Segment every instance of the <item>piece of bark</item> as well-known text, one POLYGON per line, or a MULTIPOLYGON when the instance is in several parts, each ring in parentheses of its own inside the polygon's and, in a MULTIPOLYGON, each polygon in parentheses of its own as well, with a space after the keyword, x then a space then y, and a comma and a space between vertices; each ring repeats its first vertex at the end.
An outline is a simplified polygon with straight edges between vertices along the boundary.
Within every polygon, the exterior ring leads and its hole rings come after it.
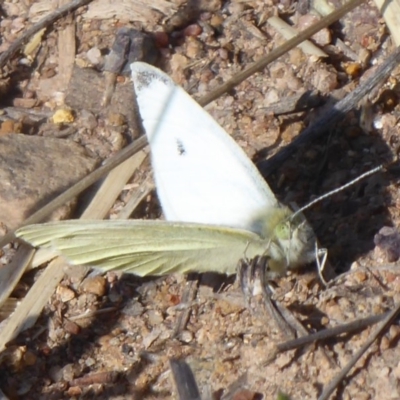
POLYGON ((73 109, 78 110, 84 109, 90 111, 96 115, 104 113, 117 113, 121 114, 125 117, 129 127, 136 127, 136 122, 134 104, 133 84, 130 82, 116 84, 114 92, 111 98, 110 104, 106 109, 102 104, 106 83, 103 74, 87 68, 80 68, 75 65, 69 87, 66 94, 65 103, 73 109))
POLYGON ((140 1, 122 0, 111 2, 108 0, 98 0, 90 5, 87 12, 82 15, 86 19, 105 19, 114 18, 125 21, 131 21, 140 22, 148 24, 154 24, 158 22, 160 18, 160 15, 169 16, 173 14, 176 10, 176 3, 164 0, 157 0, 150 3, 146 1, 140 1))
MULTIPOLYGON (((76 52, 76 42, 75 38, 76 32, 74 18, 71 14, 64 19, 62 28, 58 32, 58 79, 60 82, 60 87, 66 88, 72 75, 76 52)), ((69 3, 71 0, 58 0, 59 8, 69 3)))
POLYGON ((386 24, 396 45, 396 46, 400 46, 400 33, 399 29, 400 23, 400 0, 392 0, 388 1, 380 0, 374 0, 375 4, 382 13, 386 24))

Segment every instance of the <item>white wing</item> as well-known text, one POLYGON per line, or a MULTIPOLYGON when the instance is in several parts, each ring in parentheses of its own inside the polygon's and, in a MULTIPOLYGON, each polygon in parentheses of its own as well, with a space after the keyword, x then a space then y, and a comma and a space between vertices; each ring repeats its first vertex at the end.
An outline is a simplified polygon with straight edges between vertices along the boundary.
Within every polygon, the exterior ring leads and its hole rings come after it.
POLYGON ((204 109, 197 104, 182 88, 178 86, 162 71, 145 63, 136 62, 131 65, 132 73, 139 109, 150 145, 157 191, 166 219, 172 221, 181 221, 228 226, 257 231, 253 223, 254 219, 270 207, 280 207, 274 195, 254 165, 244 152, 204 109))

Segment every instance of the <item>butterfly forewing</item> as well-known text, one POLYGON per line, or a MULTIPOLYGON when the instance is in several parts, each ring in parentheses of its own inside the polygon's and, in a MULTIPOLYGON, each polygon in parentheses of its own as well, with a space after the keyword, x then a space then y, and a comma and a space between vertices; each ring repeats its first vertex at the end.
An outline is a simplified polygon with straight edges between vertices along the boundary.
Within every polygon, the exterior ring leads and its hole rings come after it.
POLYGON ((208 224, 222 225, 252 230, 250 222, 254 216, 266 208, 280 207, 274 195, 251 161, 236 143, 203 108, 198 105, 183 89, 178 86, 165 74, 159 70, 146 64, 138 62, 132 64, 132 76, 134 81, 138 104, 144 127, 149 140, 157 191, 166 219, 174 221, 197 222, 208 224))

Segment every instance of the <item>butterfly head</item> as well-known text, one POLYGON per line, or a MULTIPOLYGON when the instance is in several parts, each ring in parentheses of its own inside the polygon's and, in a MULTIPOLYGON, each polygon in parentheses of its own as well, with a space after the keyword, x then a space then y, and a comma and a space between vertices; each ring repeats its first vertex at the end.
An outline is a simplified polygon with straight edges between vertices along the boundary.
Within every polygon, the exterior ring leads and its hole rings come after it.
POLYGON ((274 235, 275 241, 282 250, 285 256, 287 268, 298 268, 315 260, 315 248, 316 238, 313 229, 302 214, 291 214, 288 218, 277 224, 274 231, 274 235))
POLYGON ((258 233, 266 240, 267 244, 266 252, 271 258, 269 263, 271 268, 282 275, 287 269, 292 269, 300 267, 311 262, 315 259, 315 248, 316 238, 312 228, 302 214, 295 214, 287 207, 279 207, 268 210, 261 218, 255 218, 253 224, 254 231, 258 233))

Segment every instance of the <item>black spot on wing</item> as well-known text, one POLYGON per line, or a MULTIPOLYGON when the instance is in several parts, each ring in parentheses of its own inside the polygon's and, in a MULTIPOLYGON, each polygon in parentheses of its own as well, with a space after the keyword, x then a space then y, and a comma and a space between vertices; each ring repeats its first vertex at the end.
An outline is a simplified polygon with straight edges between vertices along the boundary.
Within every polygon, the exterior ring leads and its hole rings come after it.
POLYGON ((180 139, 176 139, 176 143, 178 154, 181 156, 186 154, 186 150, 183 143, 180 139))

